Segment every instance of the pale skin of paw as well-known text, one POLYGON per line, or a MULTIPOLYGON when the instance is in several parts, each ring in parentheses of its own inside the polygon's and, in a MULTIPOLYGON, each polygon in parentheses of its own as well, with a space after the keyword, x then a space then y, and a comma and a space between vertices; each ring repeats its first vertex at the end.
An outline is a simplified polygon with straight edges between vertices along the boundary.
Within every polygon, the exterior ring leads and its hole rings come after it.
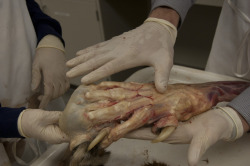
MULTIPOLYGON (((152 123, 162 119, 162 123, 156 124, 155 130, 166 125, 173 123, 172 125, 177 125, 178 120, 174 119, 176 118, 173 107, 178 104, 178 95, 174 95, 180 93, 176 90, 172 92, 171 87, 169 87, 169 94, 161 94, 156 91, 153 84, 124 83, 114 82, 104 82, 98 85, 84 86, 79 87, 72 96, 71 99, 66 108, 65 117, 71 116, 72 118, 67 120, 74 121, 69 125, 68 125, 66 130, 71 131, 67 134, 71 135, 73 142, 82 142, 78 140, 80 138, 84 141, 92 141, 104 125, 111 122, 118 122, 118 125, 111 130, 109 135, 103 140, 102 147, 107 146, 114 141, 116 141, 127 133, 146 124, 152 123), (126 122, 119 124, 121 119, 126 122), (169 120, 168 124, 165 122, 169 120)), ((74 143, 75 146, 78 143, 74 143)))
POLYGON ((102 140, 101 147, 105 148, 115 141, 132 131, 146 124, 153 124, 152 131, 155 133, 164 127, 171 126, 175 127, 178 125, 178 121, 184 121, 211 108, 217 102, 218 95, 224 95, 228 93, 223 90, 224 83, 222 88, 216 84, 198 84, 189 85, 181 84, 169 85, 166 93, 158 93, 153 84, 128 83, 122 82, 103 82, 98 85, 85 86, 81 85, 73 94, 65 110, 62 122, 70 121, 71 123, 61 125, 68 133, 72 137, 72 141, 77 135, 78 139, 82 135, 88 139, 79 142, 89 141, 93 140, 104 127, 112 126, 108 135, 102 140))

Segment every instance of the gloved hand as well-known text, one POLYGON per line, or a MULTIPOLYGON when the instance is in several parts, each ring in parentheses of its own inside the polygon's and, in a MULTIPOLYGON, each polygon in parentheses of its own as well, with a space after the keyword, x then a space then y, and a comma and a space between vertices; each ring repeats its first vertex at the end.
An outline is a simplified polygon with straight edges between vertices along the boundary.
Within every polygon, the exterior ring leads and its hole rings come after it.
MULTIPOLYGON (((189 166, 196 166, 198 162, 207 149, 220 140, 233 141, 239 138, 243 135, 243 127, 242 122, 239 116, 232 108, 228 107, 219 107, 221 108, 214 109, 192 118, 188 122, 180 123, 179 125, 172 135, 163 142, 177 144, 183 144, 190 143, 188 154, 188 160, 189 166)), ((131 133, 126 136, 127 138, 144 139, 154 139, 155 135, 151 133, 150 128, 144 128, 144 129, 137 131, 131 133)))
POLYGON ((100 79, 108 76, 120 71, 134 67, 139 66, 145 66, 143 65, 153 66, 155 70, 155 85, 158 91, 163 93, 166 89, 170 71, 172 67, 173 63, 173 56, 174 52, 173 49, 177 33, 175 26, 169 22, 165 20, 154 18, 148 18, 142 25, 135 29, 113 38, 112 39, 88 48, 81 50, 77 52, 77 57, 70 60, 65 64, 69 67, 74 67, 66 74, 70 78, 75 77, 80 75, 87 74, 80 80, 85 84, 89 84, 100 79))
POLYGON ((57 46, 58 44, 54 44, 56 41, 57 43, 62 42, 58 39, 54 39, 56 38, 50 35, 49 38, 42 39, 37 48, 32 68, 32 91, 35 92, 39 90, 40 89, 42 90, 41 94, 43 95, 39 96, 40 103, 39 108, 45 108, 50 101, 64 94, 68 89, 70 85, 69 82, 68 78, 66 76, 67 68, 65 64, 65 62, 66 62, 64 53, 62 49, 64 49, 62 45, 62 43, 57 46), (54 42, 51 42, 51 37, 52 37, 52 41, 55 40, 54 42), (48 45, 46 44, 49 43, 48 45))
POLYGON ((24 137, 29 137, 41 140, 46 141, 53 144, 58 143, 66 142, 70 140, 69 139, 67 135, 61 131, 61 130, 58 125, 59 119, 62 113, 63 112, 57 111, 47 111, 39 109, 26 109, 19 115, 18 120, 18 130, 20 134, 24 137))

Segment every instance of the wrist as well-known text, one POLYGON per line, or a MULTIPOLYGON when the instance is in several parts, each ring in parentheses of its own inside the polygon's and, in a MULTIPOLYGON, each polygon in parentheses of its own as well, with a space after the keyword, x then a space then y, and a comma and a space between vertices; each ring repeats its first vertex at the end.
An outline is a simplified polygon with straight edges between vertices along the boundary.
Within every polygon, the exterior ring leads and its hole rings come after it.
POLYGON ((159 7, 155 9, 150 13, 149 17, 160 18, 158 19, 163 19, 170 22, 171 23, 176 27, 178 27, 179 22, 180 18, 179 14, 173 9, 168 7, 159 7))
POLYGON ((249 125, 245 119, 237 110, 232 107, 228 106, 228 107, 232 109, 236 112, 240 119, 243 127, 244 133, 249 131, 250 129, 249 125))
POLYGON ((163 19, 156 18, 152 17, 147 18, 144 22, 145 23, 150 22, 154 22, 160 25, 162 26, 160 27, 164 27, 164 29, 168 31, 171 36, 173 42, 174 44, 177 36, 177 30, 175 26, 171 23, 170 22, 163 19))
POLYGON ((65 50, 63 44, 59 38, 53 35, 48 35, 44 37, 43 37, 41 41, 39 42, 37 48, 35 49, 44 48, 53 48, 63 51, 61 52, 65 52, 65 50))
POLYGON ((242 115, 240 114, 236 111, 236 112, 241 120, 243 127, 244 133, 249 131, 249 129, 250 129, 248 124, 242 115))
POLYGON ((17 121, 18 127, 18 131, 20 135, 27 138, 28 136, 24 134, 22 121, 24 113, 28 110, 26 108, 25 110, 21 112, 18 118, 18 123, 17 121))
POLYGON ((241 119, 239 115, 235 110, 230 107, 217 107, 220 111, 225 113, 226 116, 224 116, 229 122, 228 127, 231 128, 232 128, 231 137, 229 138, 224 139, 227 141, 233 141, 241 137, 244 133, 244 127, 241 119), (230 126, 232 127, 229 127, 230 126))

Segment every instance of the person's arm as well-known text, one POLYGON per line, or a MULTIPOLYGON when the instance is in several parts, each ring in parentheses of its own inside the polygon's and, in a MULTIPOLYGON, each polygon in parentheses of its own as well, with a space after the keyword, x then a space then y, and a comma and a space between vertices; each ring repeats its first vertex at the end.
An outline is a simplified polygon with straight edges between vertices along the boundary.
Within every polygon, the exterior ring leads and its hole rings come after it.
POLYGON ((250 87, 247 89, 238 96, 227 105, 237 111, 241 118, 244 128, 245 131, 247 131, 249 130, 250 122, 250 87))
POLYGON ((167 20, 176 26, 180 27, 184 20, 188 11, 192 5, 193 5, 195 0, 151 0, 151 12, 150 17, 154 17, 167 20), (177 19, 177 15, 179 16, 177 19))
POLYGON ((43 13, 38 4, 33 0, 26 0, 27 7, 35 30, 36 31, 37 41, 38 45, 37 46, 32 68, 32 83, 31 87, 33 92, 41 91, 41 95, 39 97, 40 103, 39 108, 45 108, 50 101, 62 95, 66 92, 69 87, 69 81, 66 77, 66 73, 67 69, 65 63, 66 59, 65 56, 64 41, 62 37, 62 30, 59 22, 54 19, 43 13), (43 85, 43 91, 39 90, 43 85))
POLYGON ((20 114, 25 108, 26 107, 16 108, 0 107, 0 138, 23 138, 20 134, 18 130, 18 126, 17 124, 18 118, 20 114))
POLYGON ((78 76, 83 75, 81 82, 84 84, 89 84, 120 71, 139 66, 152 66, 155 70, 155 83, 156 89, 163 94, 166 90, 170 71, 173 65, 174 50, 173 49, 177 34, 177 29, 180 25, 180 20, 183 20, 188 10, 193 3, 193 0, 156 0, 152 2, 152 10, 149 16, 142 25, 133 30, 129 31, 102 43, 86 48, 77 52, 77 57, 70 60, 66 63, 68 67, 72 68, 66 74, 69 79, 78 76))
POLYGON ((149 17, 157 18, 159 19, 163 19, 170 22, 171 23, 176 27, 178 27, 179 22, 180 18, 179 14, 173 9, 168 7, 159 7, 155 9, 150 13, 149 17))
POLYGON ((60 130, 58 123, 61 115, 63 113, 59 111, 47 111, 39 109, 26 109, 25 107, 17 108, 0 107, 0 138, 24 138, 26 137, 33 138, 49 142, 50 143, 58 143, 67 142, 68 140, 68 136, 60 130))
POLYGON ((53 35, 59 38, 64 45, 64 41, 62 37, 62 30, 60 25, 59 22, 45 14, 46 13, 43 13, 38 4, 33 0, 26 0, 27 7, 32 21, 34 27, 36 32, 37 38, 37 43, 39 43, 43 37, 47 36, 48 35, 53 35))

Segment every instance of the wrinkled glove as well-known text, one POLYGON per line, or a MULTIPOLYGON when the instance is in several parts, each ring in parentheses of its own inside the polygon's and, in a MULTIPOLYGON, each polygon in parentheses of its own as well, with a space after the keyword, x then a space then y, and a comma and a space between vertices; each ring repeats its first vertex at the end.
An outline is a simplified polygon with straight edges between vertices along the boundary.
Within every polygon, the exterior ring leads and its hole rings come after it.
POLYGON ((174 52, 173 50, 174 44, 176 39, 177 31, 174 25, 169 22, 165 20, 154 18, 148 18, 142 25, 135 29, 113 38, 112 39, 88 48, 82 50, 77 52, 77 57, 70 60, 66 63, 68 67, 74 67, 66 74, 70 78, 75 77, 80 75, 87 74, 80 80, 85 84, 89 84, 120 71, 138 66, 145 66, 143 65, 153 66, 155 70, 155 86, 159 92, 164 92, 166 89, 170 71, 173 65, 173 56, 174 52))
POLYGON ((26 109, 19 115, 18 120, 18 130, 20 134, 24 137, 29 137, 41 140, 46 141, 53 144, 58 143, 66 142, 69 140, 67 135, 61 131, 61 130, 58 125, 59 119, 62 113, 63 112, 57 111, 46 111, 39 109, 26 109))
POLYGON ((39 98, 40 102, 39 108, 45 108, 50 101, 64 94, 68 90, 69 86, 69 81, 66 76, 67 68, 65 64, 66 60, 65 59, 63 48, 61 41, 57 38, 51 35, 50 35, 43 38, 39 44, 37 48, 32 68, 32 83, 31 87, 33 92, 37 92, 40 88, 42 94, 39 98))
MULTIPOLYGON (((241 120, 239 116, 232 108, 228 107, 220 107, 209 111, 192 118, 188 122, 180 123, 179 125, 172 135, 168 138, 164 142, 176 144, 183 144, 190 143, 188 154, 188 160, 189 166, 196 166, 198 162, 207 149, 220 140, 233 141, 239 138, 243 135, 243 126, 241 120)), ((154 139, 155 135, 151 133, 150 128, 144 128, 140 130, 131 133, 126 136, 127 138, 144 139, 154 139)))

